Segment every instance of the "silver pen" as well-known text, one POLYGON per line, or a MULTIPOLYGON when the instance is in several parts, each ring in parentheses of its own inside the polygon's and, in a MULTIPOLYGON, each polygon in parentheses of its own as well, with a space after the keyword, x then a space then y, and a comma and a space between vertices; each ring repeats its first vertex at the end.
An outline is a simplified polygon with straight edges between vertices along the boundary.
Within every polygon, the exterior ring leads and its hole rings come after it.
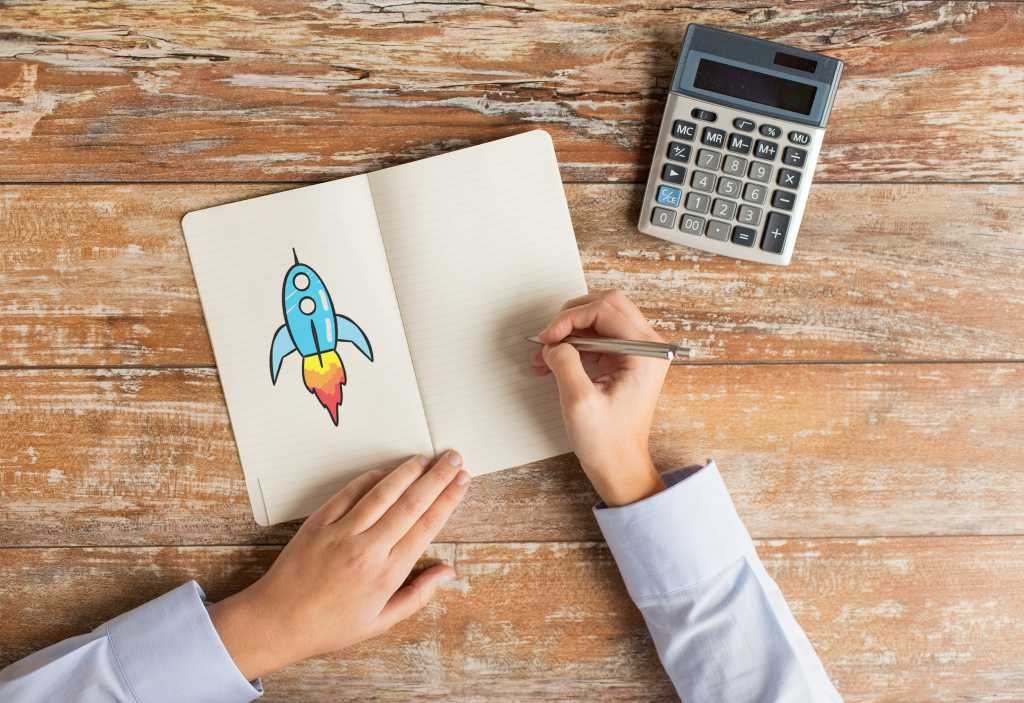
MULTIPOLYGON (((562 343, 568 343, 580 351, 587 352, 619 354, 665 359, 672 364, 682 364, 692 357, 691 349, 680 345, 656 342, 623 340, 611 338, 574 336, 563 338, 562 343)), ((543 344, 537 336, 526 337, 527 341, 538 344, 543 344)))

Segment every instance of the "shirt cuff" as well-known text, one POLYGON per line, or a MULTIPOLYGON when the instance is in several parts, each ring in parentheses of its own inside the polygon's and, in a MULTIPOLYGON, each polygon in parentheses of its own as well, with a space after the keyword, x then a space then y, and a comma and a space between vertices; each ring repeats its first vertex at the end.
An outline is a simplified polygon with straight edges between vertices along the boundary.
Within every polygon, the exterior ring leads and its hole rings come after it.
POLYGON ((138 703, 156 703, 186 701, 201 703, 242 703, 251 701, 263 693, 259 682, 251 683, 245 679, 223 645, 204 604, 205 594, 195 581, 191 581, 133 610, 118 616, 104 625, 120 673, 138 703))
POLYGON ((657 599, 697 584, 721 572, 754 548, 750 537, 738 516, 715 463, 711 460, 704 468, 675 471, 662 476, 667 486, 663 491, 633 504, 611 508, 599 504, 594 510, 597 521, 621 573, 631 598, 638 604, 657 599))

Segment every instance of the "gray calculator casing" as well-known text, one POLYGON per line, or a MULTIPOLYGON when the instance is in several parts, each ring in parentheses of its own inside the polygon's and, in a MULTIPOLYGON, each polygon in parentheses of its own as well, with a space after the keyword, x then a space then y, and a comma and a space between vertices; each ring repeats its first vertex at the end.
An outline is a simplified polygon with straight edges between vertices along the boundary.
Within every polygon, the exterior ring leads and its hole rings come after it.
POLYGON ((790 263, 830 112, 842 70, 842 62, 824 55, 692 23, 687 29, 664 112, 638 224, 642 233, 709 252, 765 264, 786 265, 790 263), (761 211, 756 227, 733 218, 716 218, 712 212, 688 211, 687 206, 695 171, 703 171, 703 183, 709 170, 697 167, 698 152, 703 149, 720 152, 722 158, 732 156, 746 160, 742 176, 731 172, 725 180, 740 180, 740 193, 746 193, 746 185, 755 183, 748 175, 753 160, 772 166, 770 181, 758 183, 766 189, 762 204, 747 203, 740 197, 719 195, 723 173, 721 163, 714 172, 713 191, 705 194, 717 208, 717 200, 733 200, 737 207, 747 204, 761 211), (808 114, 803 114, 695 87, 694 75, 701 58, 816 87, 808 114), (726 149, 733 134, 746 134, 752 141, 769 139, 758 132, 763 125, 781 128, 781 136, 771 139, 779 148, 770 162, 751 153, 735 153, 726 149), (669 186, 683 191, 671 227, 657 226, 652 220, 656 208, 674 210, 656 200, 660 186, 669 186), (802 167, 790 169, 801 173, 798 187, 782 189, 780 169, 789 168, 782 158, 787 146, 806 151, 802 167), (773 210, 788 217, 789 223, 780 252, 765 250, 768 219, 773 210), (731 234, 738 227, 756 230, 756 240, 748 247, 731 239, 721 240, 722 223, 728 223, 731 234), (667 163, 685 169, 684 183, 666 182, 662 171, 667 163), (726 132, 725 141, 717 147, 701 143, 706 127, 726 132), (690 144, 691 152, 687 161, 670 161, 670 144, 690 144), (672 133, 677 120, 697 125, 689 141, 672 133), (785 190, 791 205, 787 211, 771 207, 775 190, 785 190), (780 55, 795 61, 805 60, 814 64, 814 70, 794 68, 776 63, 780 55), (679 228, 688 215, 687 226, 693 226, 695 217, 706 221, 699 235, 679 228), (751 132, 741 132, 733 127, 736 117, 756 123, 751 132), (697 119, 692 115, 700 109, 715 114, 715 121, 697 119), (791 143, 791 132, 808 136, 807 143, 791 143), (718 221, 713 238, 709 234, 709 222, 718 221))

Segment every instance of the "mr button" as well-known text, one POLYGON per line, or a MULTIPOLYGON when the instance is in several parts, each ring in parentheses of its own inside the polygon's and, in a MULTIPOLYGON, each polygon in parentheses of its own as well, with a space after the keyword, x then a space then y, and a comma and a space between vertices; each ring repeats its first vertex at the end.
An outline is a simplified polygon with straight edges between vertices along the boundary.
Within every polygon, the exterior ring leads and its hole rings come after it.
POLYGON ((784 246, 789 223, 789 216, 781 213, 774 212, 770 212, 767 219, 761 245, 761 249, 770 253, 781 253, 784 246))

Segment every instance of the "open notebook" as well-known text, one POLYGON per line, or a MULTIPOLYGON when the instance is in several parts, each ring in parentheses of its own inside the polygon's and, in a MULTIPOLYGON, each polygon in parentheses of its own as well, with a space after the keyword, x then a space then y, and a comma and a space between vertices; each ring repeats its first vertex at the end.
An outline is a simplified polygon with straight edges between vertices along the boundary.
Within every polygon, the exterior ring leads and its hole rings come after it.
POLYGON ((480 474, 526 463, 568 451, 553 381, 529 375, 527 335, 538 332, 565 300, 587 292, 550 136, 539 130, 523 134, 393 168, 189 213, 183 227, 256 521, 265 525, 306 516, 354 475, 374 467, 390 467, 418 452, 430 456, 452 447, 461 450, 471 473, 480 474))

